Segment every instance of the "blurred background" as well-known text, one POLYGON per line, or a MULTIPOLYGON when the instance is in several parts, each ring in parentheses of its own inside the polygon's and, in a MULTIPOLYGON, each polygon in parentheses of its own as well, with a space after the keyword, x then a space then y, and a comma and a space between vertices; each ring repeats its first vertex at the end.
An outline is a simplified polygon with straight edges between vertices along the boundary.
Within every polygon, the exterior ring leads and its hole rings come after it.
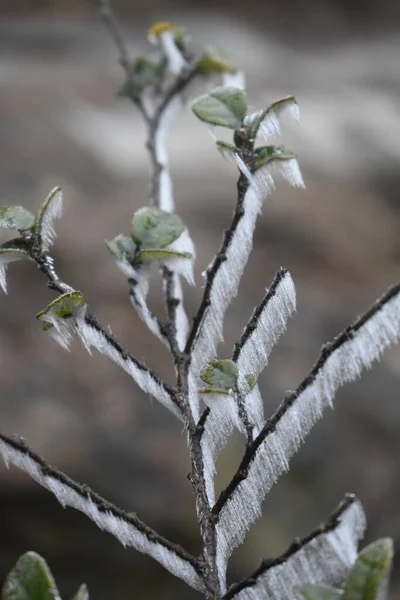
MULTIPOLYGON (((399 276, 400 256, 400 60, 400 4, 387 0, 295 0, 287 2, 135 0, 116 2, 133 57, 146 50, 146 31, 155 20, 177 21, 187 28, 197 49, 206 43, 222 46, 247 73, 250 106, 257 109, 284 95, 295 94, 301 107, 302 127, 284 127, 284 143, 298 154, 308 189, 298 191, 283 183, 264 205, 249 266, 226 323, 226 343, 220 357, 230 356, 231 346, 280 265, 289 268, 297 287, 298 307, 261 380, 267 415, 275 409, 287 389, 294 389, 315 361, 321 345, 367 308, 399 276)), ((115 95, 123 79, 116 52, 98 17, 95 0, 1 0, 0 29, 0 203, 37 208, 55 184, 64 189, 65 207, 53 253, 61 278, 84 292, 95 314, 133 354, 170 381, 172 372, 169 356, 140 322, 129 303, 127 284, 105 248, 104 241, 129 230, 132 213, 147 202, 148 170, 143 123, 132 105, 115 95)), ((42 332, 34 316, 54 297, 33 265, 22 262, 9 267, 9 296, 0 296, 1 431, 20 434, 49 461, 129 511, 133 511, 165 535, 196 553, 200 551, 185 439, 180 426, 162 407, 143 395, 127 376, 97 352, 90 358, 76 342, 68 354, 42 332)), ((290 473, 281 478, 264 503, 264 517, 253 526, 244 546, 234 553, 230 576, 233 582, 257 567, 261 557, 280 554, 295 536, 303 536, 325 519, 347 490, 356 493, 365 506, 369 524, 366 541, 390 534, 398 545, 400 538, 400 347, 391 349, 359 382, 346 387, 337 395, 335 411, 326 413, 293 460, 290 473)), ((198 597, 151 560, 123 547, 76 511, 65 509, 21 472, 0 467, 0 578, 4 576, 20 554, 32 548, 47 558, 65 599, 70 597, 84 580, 94 600, 135 598, 173 600, 198 597)), ((228 225, 235 201, 235 169, 218 155, 205 128, 189 114, 179 123, 170 145, 177 209, 188 225, 197 246, 196 289, 185 289, 188 313, 193 316, 200 299, 201 273, 218 247, 223 229, 228 225)), ((243 447, 234 437, 219 461, 219 487, 226 483, 238 463, 243 447)), ((400 559, 396 560, 392 580, 392 599, 400 597, 400 559)), ((152 305, 161 310, 160 295, 156 288, 152 305)))

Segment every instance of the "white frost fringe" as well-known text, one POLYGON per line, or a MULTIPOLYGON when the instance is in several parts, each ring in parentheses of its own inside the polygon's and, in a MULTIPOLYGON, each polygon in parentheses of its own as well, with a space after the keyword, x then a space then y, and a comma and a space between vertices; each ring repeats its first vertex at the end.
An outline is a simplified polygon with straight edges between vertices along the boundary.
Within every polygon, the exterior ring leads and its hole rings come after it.
MULTIPOLYGON (((258 378, 262 371, 266 368, 270 354, 280 337, 286 329, 288 320, 296 308, 296 299, 295 286, 290 275, 287 271, 278 284, 274 294, 266 303, 257 321, 257 327, 247 339, 241 348, 237 363, 239 374, 239 389, 245 390, 247 385, 243 377, 247 374, 254 374, 258 378)), ((245 408, 251 423, 256 424, 257 434, 264 422, 262 399, 257 385, 244 399, 245 408)))
POLYGON ((158 164, 161 168, 159 176, 159 207, 167 212, 174 212, 173 186, 169 172, 168 163, 168 149, 167 151, 168 140, 172 129, 177 119, 182 113, 184 108, 184 104, 180 96, 175 96, 170 102, 160 118, 159 125, 155 134, 155 157, 158 164))
MULTIPOLYGON (((257 217, 261 209, 262 202, 271 192, 273 188, 273 182, 268 164, 258 170, 254 175, 245 172, 251 178, 249 187, 245 195, 243 203, 244 214, 237 226, 226 252, 226 259, 220 266, 214 279, 210 295, 210 304, 205 315, 196 341, 193 347, 189 380, 189 396, 194 416, 198 419, 199 409, 199 402, 197 390, 200 384, 198 377, 201 368, 216 356, 217 346, 219 342, 223 340, 223 321, 225 312, 231 301, 237 294, 239 284, 252 247, 253 237, 257 217)), ((207 270, 211 270, 212 262, 207 270)))
POLYGON ((258 578, 256 584, 246 587, 232 597, 236 600, 285 600, 292 599, 295 587, 305 584, 318 584, 322 583, 332 586, 341 586, 357 557, 358 544, 364 533, 366 523, 364 514, 361 504, 357 501, 350 505, 340 517, 340 522, 334 530, 320 535, 310 541, 302 548, 287 559, 284 563, 271 568, 258 578))
POLYGON ((25 252, 14 250, 16 251, 4 252, 0 253, 0 286, 7 295, 7 285, 6 274, 9 263, 17 261, 28 257, 25 252))
POLYGON ((42 244, 42 249, 46 252, 49 250, 55 239, 56 235, 54 227, 54 219, 62 217, 63 195, 61 189, 57 188, 51 191, 43 206, 39 222, 39 232, 41 236, 42 244))
POLYGON ((139 387, 146 393, 148 393, 156 399, 176 416, 180 419, 183 419, 176 406, 172 401, 170 395, 161 383, 157 381, 149 370, 143 367, 141 368, 137 363, 127 356, 124 357, 106 338, 104 334, 88 323, 85 318, 77 318, 75 326, 77 333, 86 349, 91 353, 91 347, 95 347, 100 353, 108 357, 117 364, 131 376, 139 387))
MULTIPOLYGON (((267 111, 264 118, 261 123, 258 133, 258 137, 260 137, 267 141, 275 137, 279 137, 281 134, 281 121, 282 117, 285 113, 289 113, 292 118, 297 121, 300 121, 300 113, 298 105, 294 97, 288 97, 273 103, 267 111)), ((261 110, 246 117, 245 124, 250 124, 260 117, 265 111, 261 110)))
MULTIPOLYGON (((237 362, 239 373, 239 389, 245 389, 247 385, 242 376, 248 374, 254 374, 258 377, 262 370, 267 366, 269 355, 280 337, 286 329, 288 319, 295 309, 296 304, 295 287, 290 275, 287 271, 276 288, 274 296, 269 299, 260 315, 257 327, 242 346, 237 362)), ((221 405, 218 410, 212 410, 207 418, 201 443, 203 451, 205 468, 204 473, 208 500, 211 506, 215 503, 214 480, 216 459, 224 447, 227 440, 235 426, 244 433, 242 425, 238 418, 235 399, 229 396, 226 400, 226 411, 221 405)), ((245 409, 250 422, 255 425, 254 436, 258 434, 264 423, 263 401, 257 384, 244 398, 245 409)))
POLYGON ((40 485, 52 492, 63 507, 69 506, 83 513, 96 523, 99 528, 109 532, 125 546, 131 547, 152 557, 173 574, 183 580, 192 587, 198 590, 203 590, 202 582, 190 563, 157 541, 152 540, 131 523, 120 518, 109 512, 101 512, 90 498, 85 498, 72 488, 50 475, 43 474, 41 467, 33 458, 0 439, 0 452, 7 467, 11 463, 25 472, 40 485))
POLYGON ((344 383, 353 381, 358 378, 364 368, 369 368, 374 360, 378 359, 384 350, 391 344, 400 341, 400 291, 368 319, 353 335, 352 339, 347 340, 332 353, 320 369, 315 379, 302 390, 292 404, 278 421, 274 430, 270 432, 258 448, 254 458, 250 464, 247 477, 238 485, 221 511, 217 525, 218 557, 221 579, 225 580, 225 571, 228 559, 235 548, 242 543, 249 526, 261 515, 261 505, 265 496, 281 474, 289 469, 289 459, 295 454, 305 437, 322 414, 326 407, 331 406, 336 392, 344 383))

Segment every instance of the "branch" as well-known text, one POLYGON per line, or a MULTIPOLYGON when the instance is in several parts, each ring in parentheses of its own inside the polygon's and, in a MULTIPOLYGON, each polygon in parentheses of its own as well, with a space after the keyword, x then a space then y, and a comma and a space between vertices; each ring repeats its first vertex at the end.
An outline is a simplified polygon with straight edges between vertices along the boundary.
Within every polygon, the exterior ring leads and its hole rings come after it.
POLYGON ((129 54, 121 30, 119 23, 112 9, 110 0, 99 0, 99 11, 102 19, 119 53, 119 61, 126 74, 128 81, 131 81, 132 72, 131 70, 132 64, 129 58, 129 54))
POLYGON ((164 538, 138 518, 136 514, 131 512, 127 513, 93 491, 87 485, 78 483, 54 467, 50 465, 30 448, 23 439, 17 436, 7 436, 0 433, 0 450, 6 465, 10 462, 27 473, 36 481, 55 495, 63 507, 69 506, 83 512, 101 528, 114 535, 123 545, 132 547, 156 560, 172 573, 196 589, 201 590, 205 587, 202 581, 203 576, 198 561, 181 547, 164 538))
MULTIPOLYGON (((304 549, 313 541, 317 542, 318 538, 335 531, 346 517, 346 514, 353 505, 358 502, 353 494, 346 494, 344 498, 336 509, 331 515, 327 521, 303 538, 296 538, 282 555, 272 559, 264 559, 256 570, 242 581, 231 586, 227 593, 223 596, 223 600, 230 600, 233 598, 240 598, 239 593, 243 590, 254 587, 259 583, 262 586, 261 578, 266 575, 268 571, 280 565, 284 565, 288 560, 304 549)), ((332 571, 332 559, 331 557, 330 566, 332 571)), ((289 580, 287 583, 292 584, 289 580)), ((314 573, 314 577, 318 574, 314 573)))
POLYGON ((363 367, 368 367, 381 353, 389 344, 397 340, 400 335, 400 308, 399 304, 400 282, 389 288, 385 294, 380 298, 350 326, 343 331, 330 343, 326 343, 322 348, 319 358, 307 376, 300 384, 297 389, 285 398, 274 414, 270 417, 257 437, 247 450, 237 471, 230 483, 221 493, 213 509, 214 514, 218 515, 237 489, 241 482, 247 478, 249 470, 257 455, 258 450, 268 437, 275 432, 280 422, 297 400, 318 381, 323 380, 324 370, 332 356, 347 345, 351 345, 351 352, 344 357, 348 362, 343 361, 333 366, 338 373, 330 373, 327 384, 330 401, 339 386, 345 381, 350 381, 356 378, 363 367), (364 348, 357 338, 361 335, 367 339, 369 347, 364 348), (373 321, 381 316, 382 320, 379 324, 379 328, 373 321), (333 375, 341 379, 332 380, 333 375), (349 362, 352 354, 353 360, 349 362), (349 372, 343 372, 347 368, 349 372))
MULTIPOLYGON (((143 391, 150 394, 158 400, 172 412, 181 419, 183 410, 179 397, 151 370, 138 361, 126 350, 119 344, 111 333, 105 331, 98 322, 95 316, 87 312, 84 316, 76 320, 76 330, 86 348, 90 352, 90 347, 94 346, 102 353, 121 366, 135 381, 143 391)), ((55 271, 54 260, 48 253, 44 253, 37 242, 33 238, 30 255, 47 278, 49 287, 61 294, 72 291, 72 287, 63 282, 55 271)))
POLYGON ((200 306, 193 320, 193 325, 189 335, 185 350, 185 354, 190 355, 200 330, 206 313, 211 303, 210 297, 215 279, 223 263, 227 260, 226 253, 231 244, 238 226, 244 215, 243 205, 246 192, 249 186, 248 179, 241 173, 237 185, 238 197, 236 207, 230 227, 224 233, 222 243, 212 263, 206 272, 206 284, 200 306))

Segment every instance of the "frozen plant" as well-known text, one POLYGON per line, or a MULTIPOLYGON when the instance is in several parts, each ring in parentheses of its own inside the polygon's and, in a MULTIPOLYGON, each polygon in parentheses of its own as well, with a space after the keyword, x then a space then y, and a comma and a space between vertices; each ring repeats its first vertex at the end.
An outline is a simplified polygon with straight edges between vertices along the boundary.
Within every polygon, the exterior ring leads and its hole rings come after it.
MULTIPOLYGON (((261 502, 281 474, 289 469, 289 461, 326 407, 331 406, 338 387, 357 378, 388 346, 400 338, 400 284, 394 285, 348 328, 324 346, 316 363, 294 392, 288 394, 274 413, 266 418, 257 381, 296 306, 295 289, 290 274, 281 267, 249 319, 229 358, 218 357, 218 345, 222 341, 224 314, 236 293, 251 250, 256 221, 264 202, 273 191, 276 176, 282 176, 290 185, 302 187, 303 182, 295 155, 283 146, 269 145, 280 131, 282 117, 300 118, 295 97, 284 98, 257 112, 248 114, 243 74, 221 53, 211 48, 195 57, 182 27, 166 23, 155 23, 148 35, 154 51, 131 61, 109 2, 101 1, 102 16, 118 48, 126 80, 121 92, 140 110, 149 132, 147 145, 152 170, 150 204, 134 212, 131 230, 118 235, 106 244, 128 282, 131 303, 153 334, 170 349, 177 378, 172 388, 124 349, 93 315, 82 293, 60 279, 50 251, 55 238, 54 219, 61 216, 62 192, 57 188, 51 191, 36 217, 19 205, 0 207, 0 227, 13 229, 20 235, 0 246, 0 282, 5 291, 7 263, 24 258, 34 261, 57 296, 38 316, 43 328, 66 349, 76 335, 90 353, 93 347, 119 365, 143 391, 152 396, 181 421, 187 440, 191 463, 190 479, 196 502, 197 519, 203 544, 201 556, 195 556, 160 535, 133 513, 126 513, 85 486, 73 481, 33 451, 21 437, 0 434, 0 451, 7 466, 13 463, 54 494, 62 505, 78 509, 124 544, 150 556, 209 600, 289 600, 302 597, 312 600, 376 600, 384 598, 392 552, 391 540, 380 540, 357 556, 358 544, 364 533, 365 517, 359 500, 348 494, 328 520, 302 540, 296 540, 282 556, 262 562, 259 568, 239 583, 227 584, 227 564, 234 549, 242 543, 250 526, 261 514, 261 502), (218 150, 231 158, 238 171, 237 196, 232 221, 223 236, 220 248, 204 273, 204 291, 191 326, 184 310, 182 280, 194 285, 193 266, 195 251, 188 229, 176 213, 168 164, 167 142, 176 119, 185 108, 195 80, 216 80, 220 85, 190 103, 193 113, 210 128, 218 150), (246 448, 239 466, 230 483, 216 497, 214 487, 215 461, 235 428, 245 438, 246 448), (147 304, 150 268, 157 264, 165 298, 165 317, 154 314, 147 304), (233 132, 231 144, 218 140, 214 131, 220 126, 233 132)), ((4 600, 9 600, 25 564, 33 564, 32 572, 45 573, 40 557, 31 552, 20 559, 4 588, 4 600)), ((42 577, 47 587, 55 586, 48 574, 42 577)))

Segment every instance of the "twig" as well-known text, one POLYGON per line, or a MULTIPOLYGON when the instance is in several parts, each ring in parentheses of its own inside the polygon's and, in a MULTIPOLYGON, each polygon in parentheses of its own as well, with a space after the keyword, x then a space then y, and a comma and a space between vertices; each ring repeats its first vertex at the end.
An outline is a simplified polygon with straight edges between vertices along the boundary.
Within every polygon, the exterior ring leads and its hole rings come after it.
POLYGON ((331 355, 344 344, 351 339, 357 331, 392 299, 400 292, 400 282, 389 288, 385 294, 380 298, 350 326, 338 335, 331 343, 327 343, 323 346, 319 357, 315 364, 307 376, 300 384, 297 389, 284 399, 276 411, 266 422, 263 428, 251 445, 247 448, 240 465, 237 471, 228 485, 221 493, 213 508, 213 513, 218 516, 222 509, 239 485, 247 476, 251 464, 255 458, 257 450, 265 440, 276 428, 277 424, 295 402, 301 393, 307 388, 312 385, 321 370, 331 355))
POLYGON ((232 359, 234 362, 238 362, 243 348, 252 335, 257 329, 260 317, 267 305, 274 296, 277 288, 288 272, 286 269, 282 268, 277 272, 271 285, 260 304, 256 308, 251 318, 247 324, 240 339, 235 344, 232 359))
MULTIPOLYGON (((116 506, 92 490, 85 484, 79 483, 48 463, 45 459, 30 448, 24 439, 17 436, 6 436, 0 432, 0 441, 10 447, 18 453, 15 464, 24 470, 29 471, 29 464, 24 457, 29 458, 37 468, 36 473, 29 473, 42 485, 51 490, 52 486, 51 480, 55 480, 82 499, 82 502, 67 501, 67 504, 84 512, 90 512, 90 505, 96 508, 100 513, 105 515, 105 524, 110 515, 132 527, 146 538, 150 544, 160 545, 191 565, 199 577, 203 579, 199 561, 180 546, 171 542, 159 534, 149 526, 139 519, 135 513, 126 511, 116 506)), ((72 494, 71 498, 76 497, 72 494)), ((7 460, 7 454, 4 459, 7 460)))
POLYGON ((284 553, 277 557, 272 559, 264 559, 256 570, 252 574, 241 581, 231 586, 227 593, 223 596, 223 600, 230 600, 237 594, 244 589, 256 585, 258 580, 266 571, 287 561, 292 556, 299 551, 310 542, 320 536, 336 529, 340 521, 343 514, 356 500, 354 494, 346 494, 344 498, 326 522, 320 525, 319 527, 303 538, 299 538, 295 539, 284 553))
MULTIPOLYGON (((135 358, 117 342, 113 335, 105 330, 99 323, 94 315, 88 312, 85 317, 85 322, 99 332, 104 338, 118 353, 124 361, 130 360, 140 371, 147 374, 170 395, 172 401, 176 406, 180 413, 182 413, 182 406, 175 392, 161 380, 157 376, 152 370, 148 368, 135 358)), ((31 258, 35 261, 41 272, 48 278, 48 286, 52 289, 62 294, 69 292, 75 289, 62 281, 56 272, 54 265, 54 260, 48 253, 44 253, 38 245, 36 240, 33 237, 30 253, 31 258)))
POLYGON ((130 81, 132 74, 131 69, 132 65, 130 60, 129 55, 121 30, 119 23, 112 8, 110 0, 99 0, 99 11, 102 19, 109 32, 110 36, 114 42, 119 54, 119 61, 126 74, 128 81, 130 81))
POLYGON ((200 306, 193 320, 193 325, 189 335, 185 350, 185 355, 190 356, 201 327, 204 318, 210 303, 210 296, 214 281, 221 265, 226 259, 226 252, 230 245, 238 225, 244 214, 243 204, 245 195, 249 185, 247 178, 242 174, 240 174, 237 185, 238 197, 235 212, 230 227, 224 233, 222 244, 214 259, 211 267, 207 269, 206 278, 206 284, 200 306))

